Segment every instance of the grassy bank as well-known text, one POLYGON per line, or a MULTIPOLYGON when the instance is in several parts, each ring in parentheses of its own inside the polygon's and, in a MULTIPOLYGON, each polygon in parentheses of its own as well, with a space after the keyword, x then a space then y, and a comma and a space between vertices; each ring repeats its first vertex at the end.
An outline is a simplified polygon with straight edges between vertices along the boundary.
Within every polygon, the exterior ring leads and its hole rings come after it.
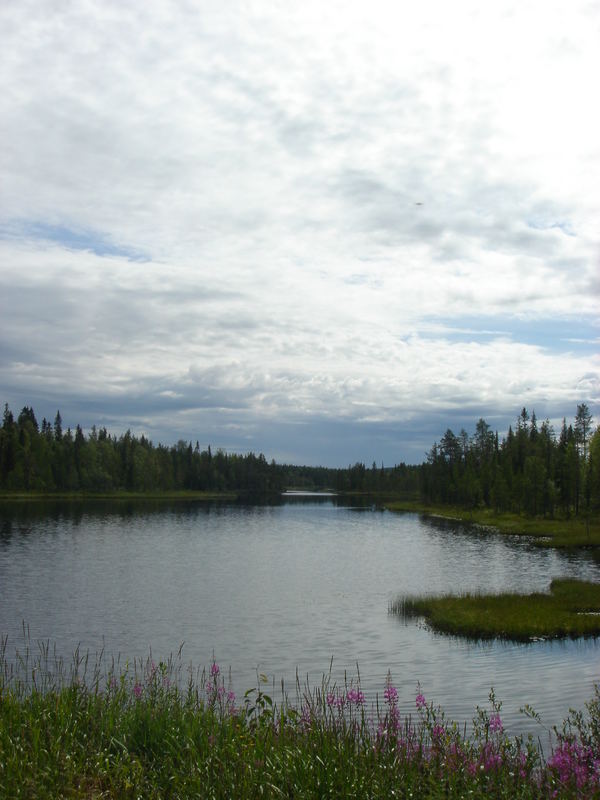
POLYGON ((583 515, 566 518, 531 517, 507 512, 497 513, 490 509, 466 509, 454 506, 440 505, 436 506, 423 504, 418 501, 393 501, 385 504, 386 509, 397 512, 409 512, 454 519, 470 524, 493 528, 502 534, 528 536, 539 546, 569 549, 592 547, 600 547, 600 519, 597 515, 587 518, 583 515))
POLYGON ((582 715, 573 715, 556 734, 554 751, 545 759, 532 739, 510 738, 503 729, 501 706, 491 692, 489 710, 477 709, 470 737, 417 691, 412 717, 400 717, 397 692, 389 678, 377 708, 368 710, 359 683, 335 688, 325 679, 319 690, 298 687, 296 703, 285 700, 277 706, 262 689, 251 690, 238 702, 215 663, 200 674, 187 676, 173 662, 136 664, 123 671, 92 669, 77 654, 67 678, 61 665, 48 665, 47 648, 34 664, 26 653, 14 669, 3 656, 0 660, 0 796, 4 798, 385 798, 495 798, 598 797, 600 793, 600 697, 597 693, 582 715))
POLYGON ((500 638, 521 641, 529 641, 539 638, 571 638, 600 635, 600 584, 568 579, 558 579, 551 582, 549 593, 522 594, 510 593, 491 595, 447 595, 435 597, 413 597, 401 598, 391 604, 390 611, 405 618, 424 617, 433 630, 476 639, 500 638))

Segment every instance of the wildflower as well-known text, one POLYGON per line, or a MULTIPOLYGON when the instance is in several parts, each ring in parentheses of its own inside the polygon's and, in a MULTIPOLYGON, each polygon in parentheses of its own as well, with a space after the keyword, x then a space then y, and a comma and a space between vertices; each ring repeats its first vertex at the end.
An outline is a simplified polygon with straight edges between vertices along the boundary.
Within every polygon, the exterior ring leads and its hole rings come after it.
POLYGON ((358 689, 350 689, 347 693, 347 699, 349 703, 353 703, 357 705, 362 705, 364 702, 364 693, 358 689))
POLYGON ((396 688, 391 685, 385 687, 384 694, 384 698, 386 702, 391 705, 396 703, 398 697, 398 693, 396 688))
POLYGON ((526 769, 527 759, 525 753, 521 752, 518 759, 519 767, 519 774, 521 778, 526 778, 526 769))
POLYGON ((593 750, 577 742, 561 741, 558 747, 548 761, 548 766, 558 774, 559 779, 563 784, 573 780, 579 790, 598 781, 598 775, 595 768, 595 762, 593 750))
POLYGON ((217 677, 220 673, 220 669, 219 665, 215 662, 213 662, 211 666, 211 668, 210 673, 212 677, 217 677))
POLYGON ((142 688, 140 684, 136 683, 133 688, 133 694, 135 695, 136 699, 140 698, 142 694, 142 688))
POLYGON ((492 715, 489 721, 489 730, 493 732, 502 733, 503 729, 503 724, 499 714, 497 713, 492 715))
POLYGON ((235 703, 236 696, 234 691, 228 691, 227 694, 227 702, 232 705, 235 703))
POLYGON ((426 707, 426 699, 424 695, 420 692, 419 692, 416 697, 416 705, 417 709, 421 710, 426 707))
POLYGON ((480 769, 486 772, 491 772, 489 771, 500 769, 502 765, 502 755, 494 750, 494 749, 489 742, 483 749, 480 761, 480 769))
POLYGON ((432 737, 434 740, 438 740, 442 738, 445 732, 445 730, 443 726, 439 724, 434 724, 432 731, 432 737))
POLYGON ((329 692, 326 696, 326 702, 329 707, 333 706, 335 702, 335 696, 333 692, 329 692))

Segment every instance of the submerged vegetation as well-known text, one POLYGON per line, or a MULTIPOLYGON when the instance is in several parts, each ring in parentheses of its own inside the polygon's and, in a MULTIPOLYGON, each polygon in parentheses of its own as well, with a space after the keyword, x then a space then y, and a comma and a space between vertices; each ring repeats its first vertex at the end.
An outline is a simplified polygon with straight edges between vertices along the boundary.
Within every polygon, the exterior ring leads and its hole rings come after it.
POLYGON ((405 717, 400 714, 398 692, 389 675, 379 704, 369 709, 359 682, 337 687, 326 678, 318 689, 297 686, 295 703, 284 696, 278 705, 261 683, 238 700, 215 662, 201 673, 184 672, 179 658, 156 664, 150 659, 119 669, 75 654, 70 670, 49 656, 47 645, 34 660, 28 651, 10 663, 3 649, 0 659, 0 796, 15 798, 71 797, 76 798, 178 798, 207 797, 334 798, 447 797, 506 798, 597 797, 600 793, 600 697, 598 690, 583 712, 572 712, 560 730, 554 729, 553 749, 545 757, 533 737, 510 737, 504 729, 501 705, 491 691, 489 709, 477 708, 471 731, 450 720, 417 689, 412 715, 405 717))
POLYGON ((529 594, 507 593, 488 595, 475 594, 411 597, 400 598, 391 604, 389 611, 406 619, 424 617, 431 628, 436 631, 477 639, 488 638, 499 638, 520 641, 529 641, 541 638, 571 638, 600 635, 600 584, 570 579, 556 579, 551 582, 549 592, 529 594))

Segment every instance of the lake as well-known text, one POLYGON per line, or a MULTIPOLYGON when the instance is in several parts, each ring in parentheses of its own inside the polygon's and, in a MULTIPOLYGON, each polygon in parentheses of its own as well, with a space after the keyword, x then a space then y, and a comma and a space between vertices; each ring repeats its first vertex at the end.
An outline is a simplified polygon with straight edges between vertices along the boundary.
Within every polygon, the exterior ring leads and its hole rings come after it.
POLYGON ((457 523, 411 514, 396 514, 332 497, 291 496, 271 505, 176 502, 3 503, 0 507, 0 634, 8 637, 7 654, 23 643, 22 622, 28 623, 32 640, 50 640, 67 660, 78 644, 85 650, 121 655, 121 660, 152 655, 157 662, 183 646, 183 659, 197 666, 209 665, 213 657, 230 673, 238 698, 264 673, 278 685, 283 678, 292 695, 297 674, 317 686, 332 663, 332 677, 339 683, 360 669, 361 684, 369 699, 382 692, 389 669, 404 711, 413 710, 418 681, 427 699, 442 704, 449 716, 462 722, 470 720, 477 705, 485 706, 491 686, 503 703, 503 719, 511 732, 542 731, 519 713, 519 707, 530 702, 548 725, 560 723, 571 705, 581 709, 600 679, 600 649, 596 640, 524 644, 474 643, 435 634, 413 621, 406 623, 388 613, 388 603, 401 594, 476 591, 545 590, 553 577, 569 576, 600 581, 600 566, 588 553, 568 554, 536 548, 523 539, 484 533, 457 523))

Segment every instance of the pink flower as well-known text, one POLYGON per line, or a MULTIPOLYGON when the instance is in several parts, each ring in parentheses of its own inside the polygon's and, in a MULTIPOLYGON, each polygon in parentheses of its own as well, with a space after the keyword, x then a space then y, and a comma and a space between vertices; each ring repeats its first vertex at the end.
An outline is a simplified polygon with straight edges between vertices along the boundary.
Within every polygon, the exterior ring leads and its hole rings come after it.
POLYGON ((384 698, 387 703, 392 704, 396 703, 398 697, 398 693, 396 688, 390 685, 384 690, 384 698))
POLYGON ((426 707, 426 699, 424 695, 420 692, 419 692, 416 697, 416 707, 420 710, 426 707))
POLYGON ((210 673, 212 677, 216 677, 220 674, 220 670, 219 665, 215 662, 213 662, 211 668, 210 673))
POLYGON ((489 723, 489 727, 490 731, 495 732, 501 733, 503 730, 503 724, 499 714, 497 713, 490 718, 489 723))
POLYGON ((135 695, 136 699, 140 698, 142 694, 142 688, 140 684, 136 683, 133 688, 133 694, 135 695))
POLYGON ((432 731, 432 738, 436 740, 438 740, 442 738, 445 732, 445 730, 443 726, 439 724, 435 724, 432 731))
POLYGON ((364 693, 358 689, 350 689, 347 693, 348 702, 353 703, 357 705, 360 705, 364 703, 364 693))

